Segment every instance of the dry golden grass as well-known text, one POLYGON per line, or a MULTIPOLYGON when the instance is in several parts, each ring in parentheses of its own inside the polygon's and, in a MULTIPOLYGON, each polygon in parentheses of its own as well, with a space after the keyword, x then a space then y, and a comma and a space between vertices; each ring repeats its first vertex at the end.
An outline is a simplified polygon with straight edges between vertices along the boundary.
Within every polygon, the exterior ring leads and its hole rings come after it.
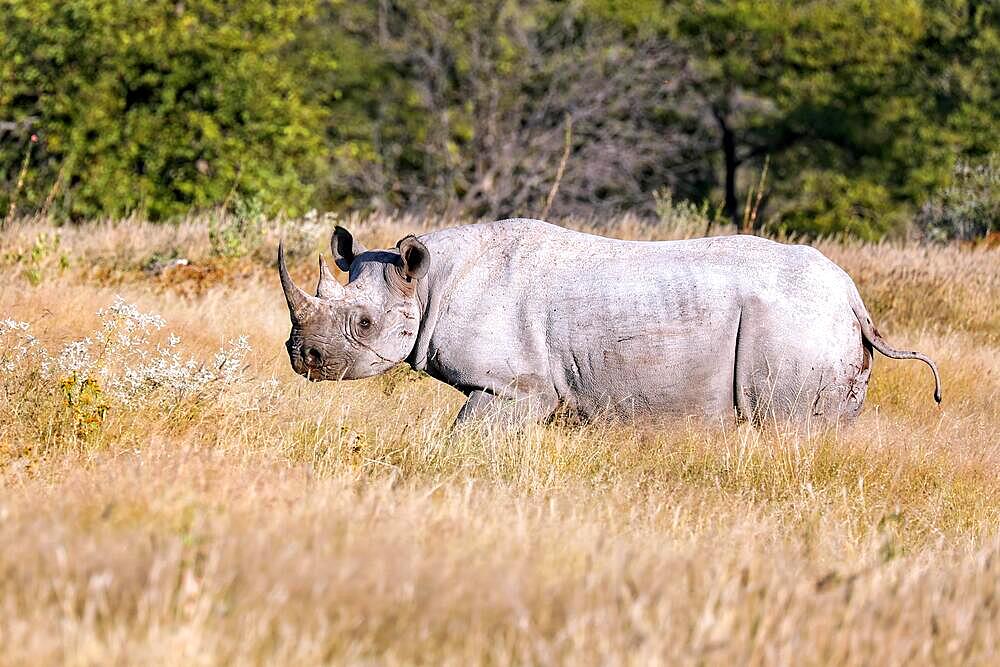
MULTIPOLYGON (((25 254, 49 228, 39 221, 10 229, 0 249, 0 316, 26 320, 50 348, 95 329, 97 312, 117 295, 165 318, 187 349, 205 358, 225 340, 246 333, 254 350, 247 385, 171 407, 112 405, 96 429, 79 430, 58 387, 24 367, 2 376, 0 391, 0 664, 319 664, 323 663, 560 664, 996 664, 1000 631, 1000 249, 822 243, 821 249, 852 273, 888 340, 929 353, 941 366, 946 402, 934 406, 928 370, 920 364, 878 358, 866 408, 855 426, 806 436, 736 427, 722 433, 681 425, 668 432, 644 432, 620 426, 536 427, 521 433, 447 433, 462 396, 448 387, 405 371, 361 382, 309 384, 291 373, 284 353, 288 316, 268 260, 277 231, 267 232, 259 256, 224 261, 210 256, 204 224, 194 221, 172 228, 131 223, 61 229, 58 249, 25 254), (181 255, 193 263, 154 275, 142 268, 155 253, 181 255), (279 382, 272 396, 258 403, 250 387, 273 375, 279 382)), ((436 224, 412 219, 353 220, 354 232, 369 245, 390 245, 404 233, 436 224)), ((312 281, 314 254, 325 238, 302 240, 296 277, 312 281)), ((639 238, 656 237, 656 229, 627 220, 617 233, 639 238)))

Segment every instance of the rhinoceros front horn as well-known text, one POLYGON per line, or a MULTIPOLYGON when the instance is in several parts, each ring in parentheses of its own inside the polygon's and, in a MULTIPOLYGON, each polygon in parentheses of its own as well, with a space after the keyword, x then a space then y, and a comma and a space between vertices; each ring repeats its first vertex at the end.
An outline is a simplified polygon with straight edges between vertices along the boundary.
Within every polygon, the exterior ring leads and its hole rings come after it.
POLYGON ((295 285, 288 273, 284 258, 283 242, 279 242, 278 255, 278 267, 281 283, 293 322, 301 322, 311 314, 317 305, 313 303, 316 297, 312 297, 295 285))

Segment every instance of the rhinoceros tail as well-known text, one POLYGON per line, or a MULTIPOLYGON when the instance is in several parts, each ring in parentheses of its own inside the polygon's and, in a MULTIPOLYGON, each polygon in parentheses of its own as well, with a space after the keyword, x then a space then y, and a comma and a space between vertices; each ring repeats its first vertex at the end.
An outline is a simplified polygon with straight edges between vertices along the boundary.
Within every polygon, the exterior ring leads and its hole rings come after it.
POLYGON ((939 404, 942 400, 940 376, 935 362, 927 356, 919 352, 913 351, 898 350, 889 345, 877 330, 867 309, 855 287, 852 307, 860 324, 863 336, 875 349, 885 356, 895 359, 916 359, 924 362, 929 366, 933 374, 935 383, 934 399, 939 404))

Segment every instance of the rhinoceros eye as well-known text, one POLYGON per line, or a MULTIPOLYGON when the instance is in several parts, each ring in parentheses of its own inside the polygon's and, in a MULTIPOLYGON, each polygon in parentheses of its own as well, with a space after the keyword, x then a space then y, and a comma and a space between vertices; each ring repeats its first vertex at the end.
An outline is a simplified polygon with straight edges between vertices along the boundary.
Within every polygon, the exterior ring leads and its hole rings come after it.
POLYGON ((358 324, 361 328, 365 329, 369 329, 372 324, 371 320, 366 316, 362 316, 359 320, 358 324))

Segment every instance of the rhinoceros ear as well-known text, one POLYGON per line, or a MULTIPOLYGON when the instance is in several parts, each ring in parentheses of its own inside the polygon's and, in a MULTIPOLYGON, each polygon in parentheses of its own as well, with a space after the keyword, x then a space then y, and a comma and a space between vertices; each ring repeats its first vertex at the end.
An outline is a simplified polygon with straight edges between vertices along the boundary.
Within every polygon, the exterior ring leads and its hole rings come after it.
POLYGON ((409 280, 423 278, 427 273, 430 262, 430 254, 426 246, 413 235, 409 235, 398 242, 397 247, 400 253, 400 268, 405 277, 409 280))
POLYGON ((351 233, 346 229, 337 225, 331 238, 331 249, 334 256, 337 267, 344 271, 349 271, 351 264, 355 258, 367 250, 364 246, 354 239, 351 233))

